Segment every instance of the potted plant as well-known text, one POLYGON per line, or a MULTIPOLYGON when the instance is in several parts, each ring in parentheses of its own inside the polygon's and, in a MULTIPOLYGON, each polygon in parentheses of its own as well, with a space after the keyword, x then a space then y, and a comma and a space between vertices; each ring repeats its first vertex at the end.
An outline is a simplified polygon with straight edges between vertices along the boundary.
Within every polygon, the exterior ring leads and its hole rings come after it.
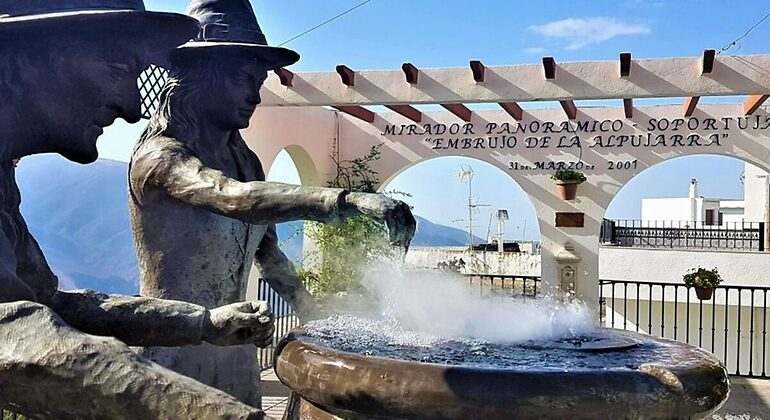
POLYGON ((587 180, 583 173, 573 170, 563 169, 558 171, 551 177, 556 183, 560 196, 565 200, 573 200, 576 196, 577 186, 587 180))
POLYGON ((712 296, 714 289, 723 281, 716 267, 710 270, 699 267, 690 269, 688 273, 683 276, 683 280, 686 286, 695 288, 697 297, 701 300, 709 300, 712 296))

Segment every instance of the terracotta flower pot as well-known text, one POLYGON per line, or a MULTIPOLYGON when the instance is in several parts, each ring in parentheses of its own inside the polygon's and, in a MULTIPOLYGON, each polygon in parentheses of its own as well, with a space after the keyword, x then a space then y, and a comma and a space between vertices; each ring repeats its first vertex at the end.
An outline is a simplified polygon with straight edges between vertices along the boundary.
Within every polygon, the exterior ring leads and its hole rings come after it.
POLYGON ((695 289, 697 297, 701 300, 707 300, 711 299, 714 289, 715 288, 697 287, 696 285, 695 289))
POLYGON ((576 196, 577 188, 579 184, 575 181, 556 181, 557 191, 558 189, 559 194, 563 200, 574 200, 576 196))

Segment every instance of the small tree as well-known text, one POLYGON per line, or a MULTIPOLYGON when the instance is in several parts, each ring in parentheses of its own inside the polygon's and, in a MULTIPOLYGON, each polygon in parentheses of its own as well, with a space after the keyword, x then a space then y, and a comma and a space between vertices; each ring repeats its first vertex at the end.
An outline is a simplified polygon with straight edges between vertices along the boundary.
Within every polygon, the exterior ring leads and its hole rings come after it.
MULTIPOLYGON (((317 248, 306 257, 306 268, 301 269, 299 275, 313 295, 322 296, 352 290, 359 288, 364 269, 372 262, 379 258, 393 256, 394 252, 388 241, 386 228, 378 221, 368 216, 361 215, 338 223, 325 224, 312 222, 306 223, 307 235, 315 244, 317 248)), ((336 167, 335 177, 327 184, 331 187, 341 188, 357 192, 375 193, 379 180, 378 173, 370 166, 381 157, 380 145, 372 146, 367 155, 349 160, 338 160, 332 157, 336 167)))

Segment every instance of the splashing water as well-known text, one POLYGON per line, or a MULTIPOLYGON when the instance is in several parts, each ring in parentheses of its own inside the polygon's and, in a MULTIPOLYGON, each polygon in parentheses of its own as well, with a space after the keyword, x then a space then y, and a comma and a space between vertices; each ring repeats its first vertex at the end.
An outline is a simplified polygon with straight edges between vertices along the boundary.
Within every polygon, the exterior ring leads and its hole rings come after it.
POLYGON ((447 273, 415 272, 404 271, 395 264, 381 264, 370 269, 363 280, 363 285, 380 303, 381 314, 387 319, 395 320, 403 329, 427 333, 445 338, 462 338, 469 337, 492 342, 507 343, 536 339, 546 339, 583 334, 596 329, 593 314, 586 305, 574 302, 563 302, 551 297, 532 299, 513 299, 509 297, 489 298, 478 296, 477 290, 470 287, 462 279, 447 273))
POLYGON ((601 334, 544 340, 527 340, 516 343, 496 343, 476 338, 448 338, 403 329, 394 319, 376 320, 349 315, 335 315, 328 318, 311 322, 305 325, 303 340, 313 342, 339 351, 391 359, 459 366, 487 368, 508 368, 520 370, 563 371, 622 369, 638 369, 641 364, 654 362, 670 364, 677 359, 676 347, 639 340, 633 351, 582 351, 580 343, 591 343, 606 338, 606 334, 601 334))
POLYGON ((593 312, 587 305, 577 302, 568 302, 549 296, 535 298, 481 297, 476 287, 470 287, 462 277, 446 273, 405 271, 396 263, 389 261, 370 268, 361 283, 369 295, 366 302, 356 302, 354 314, 342 313, 306 324, 304 330, 305 338, 338 350, 365 355, 421 362, 481 367, 550 370, 560 371, 590 369, 636 369, 640 364, 652 361, 676 360, 675 347, 634 339, 634 351, 581 351, 582 346, 607 341, 608 335, 598 326, 593 312))
POLYGON ((370 329, 381 337, 385 335, 393 344, 416 345, 430 345, 440 340, 482 341, 497 343, 513 343, 531 340, 544 340, 584 335, 596 330, 597 324, 593 313, 586 305, 576 302, 564 302, 552 297, 517 299, 506 297, 491 298, 478 296, 478 291, 468 286, 462 278, 446 273, 404 271, 398 262, 389 260, 370 267, 361 283, 373 300, 368 305, 371 310, 364 314, 356 313, 368 319, 371 323, 354 322, 349 318, 337 318, 340 328, 370 329))

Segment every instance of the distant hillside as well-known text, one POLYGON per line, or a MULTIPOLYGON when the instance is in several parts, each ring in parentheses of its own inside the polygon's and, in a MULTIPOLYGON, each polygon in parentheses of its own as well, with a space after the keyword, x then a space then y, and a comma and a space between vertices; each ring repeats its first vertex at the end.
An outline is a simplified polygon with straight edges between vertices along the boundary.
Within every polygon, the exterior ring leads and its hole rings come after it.
POLYGON ((90 165, 77 165, 55 155, 42 155, 22 159, 17 170, 17 176, 22 196, 22 211, 30 230, 39 242, 49 263, 60 278, 62 288, 91 288, 106 292, 134 294, 138 292, 138 272, 127 207, 127 164, 108 160, 100 160, 90 165))
MULTIPOLYGON (((416 216, 417 222, 417 229, 412 242, 412 246, 462 246, 468 244, 468 233, 463 230, 434 223, 420 216, 416 216)), ((478 243, 485 242, 474 234, 474 242, 478 243)))
MULTIPOLYGON (((416 216, 417 222, 417 229, 411 245, 414 246, 465 246, 468 242, 468 238, 467 231, 434 223, 420 216, 416 216)), ((302 257, 303 223, 302 221, 279 224, 277 230, 281 247, 285 254, 293 261, 301 261, 302 257)), ((484 242, 479 238, 474 236, 475 243, 479 243, 484 242)))
MULTIPOLYGON (((31 231, 40 244, 49 263, 59 277, 61 288, 89 288, 111 293, 138 294, 138 272, 127 207, 127 163, 101 160, 89 165, 77 165, 53 154, 23 158, 16 173, 22 195, 22 212, 31 231)), ((467 234, 462 230, 433 223, 421 217, 417 217, 417 230, 412 246, 460 246, 467 243, 467 234)), ((302 253, 303 221, 279 224, 278 233, 282 248, 290 259, 300 262, 302 253)))

